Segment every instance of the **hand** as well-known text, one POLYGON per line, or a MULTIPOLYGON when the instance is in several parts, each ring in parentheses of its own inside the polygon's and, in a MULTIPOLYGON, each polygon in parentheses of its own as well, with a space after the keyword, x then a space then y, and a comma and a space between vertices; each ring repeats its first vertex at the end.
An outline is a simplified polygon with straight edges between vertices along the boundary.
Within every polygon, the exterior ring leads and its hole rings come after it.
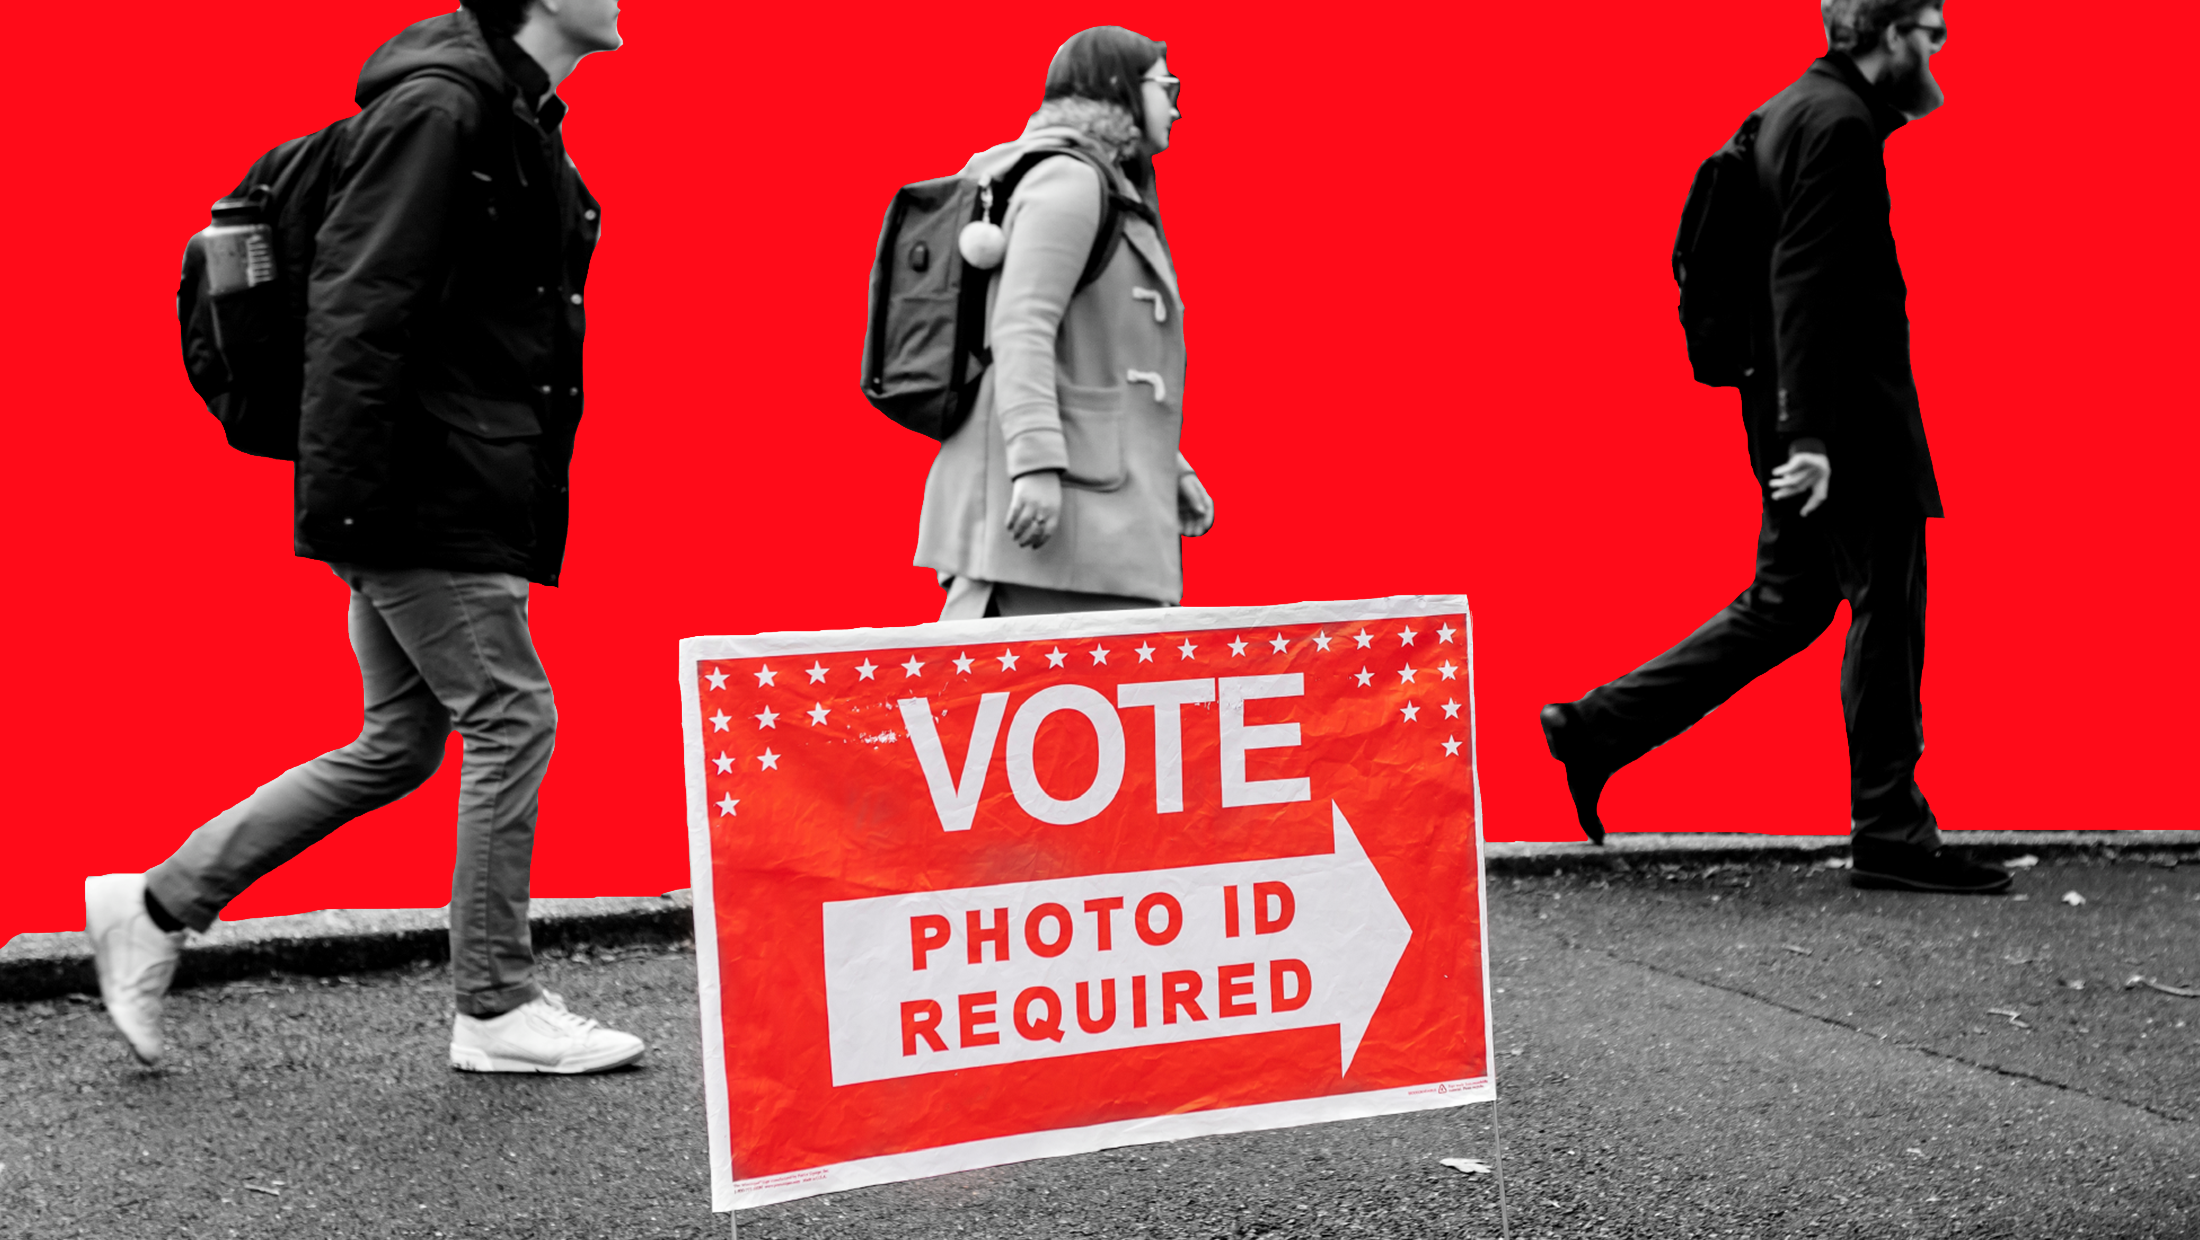
POLYGON ((1181 473, 1178 482, 1179 511, 1181 534, 1186 537, 1197 537, 1209 531, 1215 522, 1215 504, 1195 473, 1181 473))
POLYGON ((1059 527, 1062 504, 1060 471, 1042 470, 1019 476, 1013 480, 1010 506, 1005 527, 1017 545, 1035 550, 1043 546, 1059 527))
POLYGON ((1782 500, 1808 492, 1810 496, 1798 514, 1806 517, 1827 501, 1830 482, 1830 458, 1824 454, 1804 451, 1792 452, 1787 461, 1771 473, 1769 481, 1773 489, 1771 495, 1773 501, 1782 500))

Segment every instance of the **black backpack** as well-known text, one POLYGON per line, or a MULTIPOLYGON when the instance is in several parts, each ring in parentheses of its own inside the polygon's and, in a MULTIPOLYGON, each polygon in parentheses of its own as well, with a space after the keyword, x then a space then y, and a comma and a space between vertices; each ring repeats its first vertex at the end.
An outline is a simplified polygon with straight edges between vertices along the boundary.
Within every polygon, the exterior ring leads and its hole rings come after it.
MULTIPOLYGON (((198 233, 186 245, 177 300, 184 363, 193 387, 220 422, 231 447, 253 455, 285 460, 297 460, 307 288, 343 132, 362 112, 275 147, 256 160, 232 193, 214 205, 215 223, 265 227, 264 239, 255 245, 249 286, 218 294, 206 291, 206 237, 198 233)), ((426 68, 419 71, 463 83, 476 92, 479 86, 457 72, 426 68)), ((484 107, 484 117, 495 116, 497 108, 484 107)))
POLYGON ((1765 357, 1752 326, 1767 314, 1769 243, 1755 165, 1755 144, 1763 114, 1750 115, 1730 140, 1700 166, 1684 206, 1672 258, 1674 276, 1679 286, 1679 314, 1695 379, 1705 385, 1740 387, 1765 357))
POLYGON ((1011 194, 1024 175, 1044 159, 1067 153, 1085 162, 1100 175, 1103 200, 1102 223, 1076 289, 1087 287, 1110 262, 1122 239, 1122 210, 1136 205, 1117 200, 1110 171, 1081 149, 1061 146, 1029 152, 992 180, 952 176, 910 184, 897 191, 885 215, 871 275, 861 388, 870 403, 898 424, 940 441, 948 438, 966 421, 992 353, 984 344, 986 297, 990 271, 972 268, 962 257, 958 240, 965 225, 982 218, 997 225, 1005 215, 1011 194))

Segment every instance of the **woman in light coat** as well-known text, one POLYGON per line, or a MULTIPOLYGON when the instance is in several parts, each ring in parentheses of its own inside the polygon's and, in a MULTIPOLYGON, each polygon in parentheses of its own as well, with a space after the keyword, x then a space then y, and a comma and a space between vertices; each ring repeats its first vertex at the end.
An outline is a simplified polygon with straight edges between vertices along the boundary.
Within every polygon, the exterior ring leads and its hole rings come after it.
POLYGON ((1155 204, 1151 156, 1167 147, 1179 83, 1167 73, 1164 45, 1119 27, 1097 27, 1072 36, 1050 64, 1043 103, 1019 139, 973 156, 964 175, 996 175, 1033 150, 1080 146, 1111 172, 1106 185, 1088 162, 1068 155, 1042 160, 1016 184, 1003 219, 1006 253, 988 296, 988 332, 993 357, 968 420, 942 444, 927 481, 915 564, 935 570, 949 591, 942 619, 1172 605, 1183 597, 1181 537, 1203 535, 1215 520, 1213 502, 1179 451, 1184 363, 1181 299, 1155 204), (1092 284, 1075 287, 1101 230, 1104 191, 1117 197, 1122 242, 1092 284))

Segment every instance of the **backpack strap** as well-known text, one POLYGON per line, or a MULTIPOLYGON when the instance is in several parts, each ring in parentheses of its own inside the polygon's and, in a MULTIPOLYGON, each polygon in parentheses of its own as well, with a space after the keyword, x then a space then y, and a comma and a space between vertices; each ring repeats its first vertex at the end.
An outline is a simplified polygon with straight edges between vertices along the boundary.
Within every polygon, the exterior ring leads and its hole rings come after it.
POLYGON ((1099 178, 1102 207, 1101 219, 1094 244, 1073 291, 1080 291, 1094 282, 1111 261, 1123 238, 1123 211, 1126 206, 1146 214, 1145 204, 1120 198, 1114 191, 1110 170, 1085 151, 1074 147, 1061 147, 1028 152, 993 182, 992 207, 986 218, 997 225, 1005 216, 1010 196, 1026 174, 1044 160, 1060 155, 1072 156, 1092 168, 1099 178))
MULTIPOLYGON (((1109 170, 1090 154, 1071 146, 1027 152, 1005 171, 990 181, 990 208, 981 208, 981 217, 998 226, 1005 217, 1011 195, 1026 174, 1043 161, 1061 154, 1078 159, 1093 169, 1100 179, 1102 216, 1095 240, 1072 294, 1092 284, 1112 260, 1123 239, 1123 211, 1126 207, 1151 216, 1146 204, 1117 197, 1109 170)), ((965 279, 961 289, 962 302, 958 316, 958 337, 968 330, 969 340, 958 343, 951 387, 960 394, 954 423, 959 425, 977 394, 976 376, 993 364, 991 344, 983 343, 986 294, 992 272, 983 272, 975 279, 965 279), (966 371, 963 358, 975 357, 977 370, 966 371)))

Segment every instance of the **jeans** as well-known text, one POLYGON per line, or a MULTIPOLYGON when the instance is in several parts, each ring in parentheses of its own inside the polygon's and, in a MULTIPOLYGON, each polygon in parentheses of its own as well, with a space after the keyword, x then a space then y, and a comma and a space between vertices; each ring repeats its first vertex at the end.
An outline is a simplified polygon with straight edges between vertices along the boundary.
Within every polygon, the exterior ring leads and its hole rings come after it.
POLYGON ((1797 515, 1802 500, 1792 499, 1764 507, 1754 581, 1734 601, 1676 646, 1627 675, 1593 690, 1577 703, 1584 726, 1582 743, 1614 770, 1680 734, 1752 680, 1805 648, 1828 627, 1844 598, 1851 613, 1840 683, 1850 757, 1852 836, 1930 847, 1941 844, 1936 820, 1914 776, 1924 745, 1920 693, 1924 654, 1926 593, 1924 517, 1858 511, 1836 499, 1807 519, 1797 515))
POLYGON ((527 630, 528 582, 512 574, 431 569, 388 569, 330 565, 351 589, 348 629, 364 683, 364 722, 357 740, 285 772, 192 833, 175 854, 147 874, 148 890, 176 919, 203 932, 236 894, 341 825, 412 792, 437 770, 453 727, 465 738, 449 931, 458 1011, 481 1018, 502 1013, 538 997, 528 922, 529 884, 538 790, 554 747, 556 718, 551 689, 527 630))

